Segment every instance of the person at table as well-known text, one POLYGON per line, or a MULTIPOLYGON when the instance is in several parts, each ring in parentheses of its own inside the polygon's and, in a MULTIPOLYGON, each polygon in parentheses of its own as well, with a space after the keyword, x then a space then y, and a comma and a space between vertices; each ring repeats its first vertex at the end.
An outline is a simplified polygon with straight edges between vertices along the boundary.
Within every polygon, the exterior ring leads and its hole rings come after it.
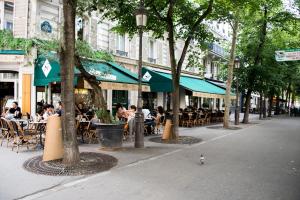
POLYGON ((80 103, 76 106, 75 104, 75 109, 76 115, 83 115, 86 111, 86 109, 84 109, 84 105, 81 103, 80 103))
POLYGON ((60 117, 62 114, 62 103, 60 100, 58 103, 58 106, 56 110, 56 115, 58 115, 60 117))
POLYGON ((162 122, 164 117, 164 110, 162 106, 158 106, 157 109, 157 113, 155 119, 156 122, 162 122))
POLYGON ((47 121, 48 117, 53 115, 54 113, 53 114, 53 109, 51 105, 47 104, 44 108, 44 112, 43 117, 42 115, 43 120, 47 121))
POLYGON ((144 124, 147 125, 147 134, 151 134, 152 130, 154 130, 155 124, 154 118, 151 114, 149 110, 150 109, 142 109, 142 111, 144 115, 144 124))
POLYGON ((126 108, 124 108, 119 102, 116 107, 116 117, 121 121, 126 121, 128 117, 127 111, 126 108))
POLYGON ((129 110, 127 112, 127 121, 129 129, 129 135, 132 136, 134 135, 135 127, 135 119, 136 107, 135 105, 131 105, 129 110))
POLYGON ((15 101, 14 103, 13 101, 11 108, 10 107, 6 114, 5 118, 8 119, 21 119, 22 116, 21 109, 22 108, 18 107, 18 103, 15 101))

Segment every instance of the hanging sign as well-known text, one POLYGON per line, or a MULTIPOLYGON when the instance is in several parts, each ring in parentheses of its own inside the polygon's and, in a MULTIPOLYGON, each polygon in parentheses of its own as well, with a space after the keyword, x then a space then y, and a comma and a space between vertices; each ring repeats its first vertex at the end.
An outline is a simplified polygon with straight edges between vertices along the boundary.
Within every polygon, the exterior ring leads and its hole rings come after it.
POLYGON ((45 21, 41 23, 41 30, 44 32, 48 33, 52 33, 52 27, 48 21, 45 21))
POLYGON ((145 79, 147 81, 151 81, 149 80, 153 77, 151 75, 148 71, 144 74, 143 79, 145 79))
POLYGON ((46 78, 48 76, 52 68, 47 58, 46 60, 42 67, 42 70, 46 78))
POLYGON ((288 50, 283 50, 275 51, 275 57, 276 61, 293 61, 300 60, 300 49, 286 49, 288 50))

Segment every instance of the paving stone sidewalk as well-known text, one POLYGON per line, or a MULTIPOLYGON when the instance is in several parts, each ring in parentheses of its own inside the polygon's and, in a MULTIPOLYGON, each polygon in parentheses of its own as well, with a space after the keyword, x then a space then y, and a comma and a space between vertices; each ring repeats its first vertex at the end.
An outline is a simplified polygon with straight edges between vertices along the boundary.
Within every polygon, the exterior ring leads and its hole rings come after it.
MULTIPOLYGON (((1 179, 0 184, 0 199, 6 200, 13 199, 19 199, 54 187, 85 178, 85 176, 70 177, 66 176, 57 177, 40 175, 34 174, 23 169, 22 164, 28 159, 35 156, 42 155, 42 150, 27 150, 26 148, 22 148, 18 154, 5 146, 0 147, 0 158, 1 162, 0 167, 0 175, 1 179)), ((120 168, 149 159, 175 151, 178 149, 185 148, 189 145, 175 144, 163 144, 151 142, 148 140, 152 137, 156 137, 158 135, 154 136, 145 137, 145 149, 135 149, 132 142, 124 142, 123 149, 116 151, 106 151, 100 150, 100 144, 82 144, 79 146, 81 152, 96 152, 105 153, 113 156, 118 159, 118 165, 114 168, 120 168)), ((180 135, 197 137, 205 141, 230 133, 233 130, 225 130, 223 129, 219 130, 209 129, 205 127, 185 128, 180 128, 180 135)), ((251 121, 257 123, 258 115, 251 115, 251 121)), ((240 127, 245 128, 255 124, 241 124, 240 127)))

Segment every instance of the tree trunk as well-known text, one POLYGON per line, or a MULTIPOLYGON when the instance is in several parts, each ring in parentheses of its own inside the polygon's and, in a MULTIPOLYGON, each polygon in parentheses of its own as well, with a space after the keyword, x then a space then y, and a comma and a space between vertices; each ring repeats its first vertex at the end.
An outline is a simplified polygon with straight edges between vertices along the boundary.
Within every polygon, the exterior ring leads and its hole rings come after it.
POLYGON ((275 115, 279 115, 280 113, 279 100, 279 95, 277 95, 276 98, 276 102, 275 115))
POLYGON ((74 86, 74 65, 75 43, 75 21, 76 5, 76 1, 70 0, 63 0, 64 27, 60 54, 61 74, 61 90, 63 111, 62 114, 62 131, 63 135, 64 147, 63 163, 68 166, 72 166, 77 164, 80 161, 79 152, 77 141, 77 136, 75 128, 75 119, 74 86))
POLYGON ((170 139, 177 140, 179 136, 179 130, 178 132, 179 122, 179 116, 180 94, 179 77, 175 78, 177 79, 173 79, 173 86, 174 90, 172 94, 173 95, 172 98, 173 102, 172 100, 173 106, 172 104, 173 116, 173 128, 172 135, 170 139))
POLYGON ((89 84, 92 88, 91 93, 92 91, 93 104, 94 104, 96 108, 100 109, 104 113, 101 119, 100 119, 102 123, 112 123, 109 113, 107 113, 107 104, 103 96, 103 92, 100 83, 101 85, 101 82, 97 80, 95 76, 88 73, 83 66, 80 57, 77 55, 75 55, 75 65, 79 70, 84 78, 89 84))
POLYGON ((271 117, 272 115, 272 109, 273 105, 272 107, 273 100, 273 96, 275 95, 271 94, 269 97, 269 106, 268 113, 268 117, 271 117))
POLYGON ((248 90, 246 95, 245 110, 243 121, 243 123, 247 124, 248 122, 249 124, 249 109, 251 101, 251 96, 252 90, 248 90))
POLYGON ((230 55, 230 59, 228 67, 228 78, 226 83, 226 87, 225 104, 225 109, 223 125, 224 128, 229 128, 229 116, 231 101, 231 90, 233 74, 233 70, 235 59, 235 52, 237 35, 238 27, 238 22, 236 19, 234 22, 233 28, 233 32, 231 48, 230 55))
POLYGON ((259 107, 259 119, 261 120, 262 119, 263 105, 263 96, 262 92, 260 92, 260 96, 259 107))
MULTIPOLYGON (((268 7, 266 6, 264 6, 264 18, 262 26, 260 38, 258 47, 256 51, 256 55, 255 57, 253 66, 257 66, 261 61, 261 56, 266 39, 267 31, 267 25, 268 7)), ((249 91, 253 92, 253 88, 248 88, 246 104, 245 106, 246 108, 243 121, 244 123, 248 123, 249 117, 249 109, 250 105, 251 93, 249 95, 249 91)), ((253 71, 252 73, 250 73, 248 77, 251 77, 247 79, 250 81, 250 87, 252 87, 251 85, 254 84, 255 74, 253 71)))
POLYGON ((266 97, 265 95, 264 95, 263 99, 264 97, 263 102, 263 118, 266 118, 267 117, 267 113, 266 110, 267 112, 266 105, 266 97))

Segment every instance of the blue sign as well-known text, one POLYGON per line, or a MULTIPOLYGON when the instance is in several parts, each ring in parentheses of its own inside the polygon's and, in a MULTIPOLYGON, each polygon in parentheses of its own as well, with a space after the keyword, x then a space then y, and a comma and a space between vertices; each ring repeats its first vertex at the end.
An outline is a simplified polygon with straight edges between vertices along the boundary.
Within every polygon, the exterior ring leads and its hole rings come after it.
POLYGON ((42 22, 41 26, 41 30, 48 33, 52 33, 52 27, 48 21, 43 21, 45 22, 42 22))

